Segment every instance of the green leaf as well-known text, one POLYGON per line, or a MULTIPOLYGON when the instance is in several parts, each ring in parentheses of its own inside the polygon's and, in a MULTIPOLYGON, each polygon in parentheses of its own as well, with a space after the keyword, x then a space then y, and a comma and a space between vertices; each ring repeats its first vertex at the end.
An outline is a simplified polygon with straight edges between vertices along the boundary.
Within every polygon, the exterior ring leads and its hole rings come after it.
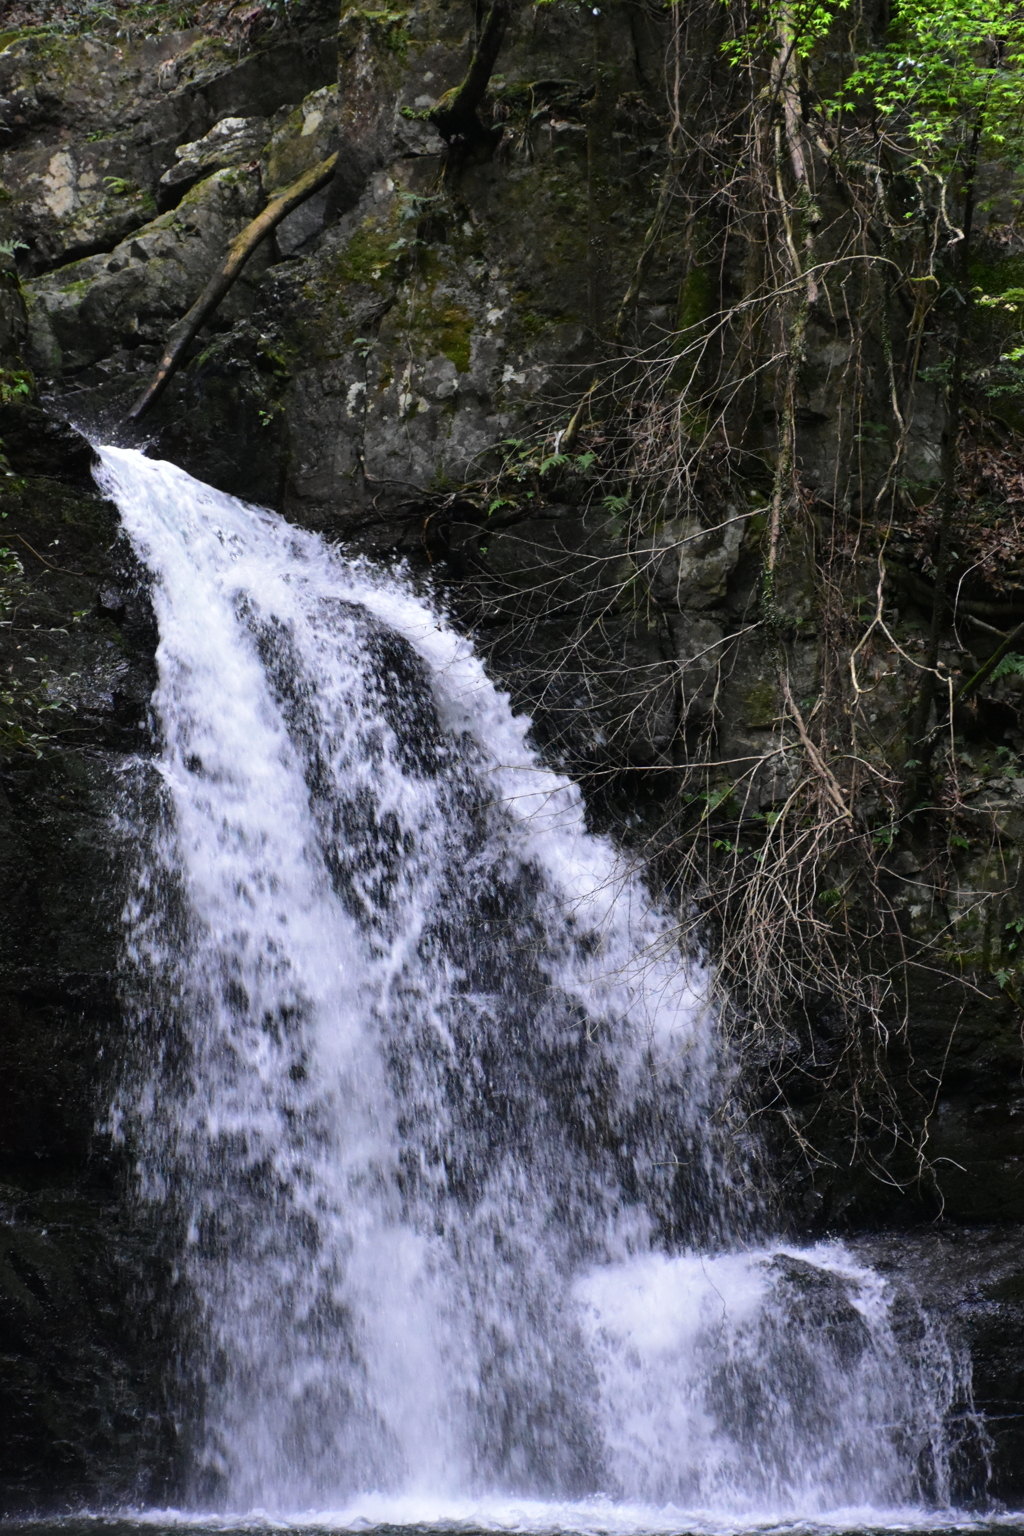
POLYGON ((1008 676, 1024 676, 1024 655, 1008 652, 999 662, 991 674, 991 680, 995 681, 1008 676))

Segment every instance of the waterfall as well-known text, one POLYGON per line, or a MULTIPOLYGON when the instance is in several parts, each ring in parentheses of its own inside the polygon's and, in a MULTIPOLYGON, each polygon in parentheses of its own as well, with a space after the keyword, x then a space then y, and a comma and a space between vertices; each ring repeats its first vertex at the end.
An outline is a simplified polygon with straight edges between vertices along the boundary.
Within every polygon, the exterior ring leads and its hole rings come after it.
POLYGON ((150 577, 159 631, 155 766, 133 814, 146 822, 127 922, 125 967, 139 1053, 116 1110, 138 1153, 141 1197, 163 1203, 178 1236, 194 1426, 193 1505, 283 1512, 392 1498, 417 1519, 488 1497, 672 1507, 721 1514, 819 1514, 842 1507, 887 1509, 950 1500, 950 1415, 965 1393, 964 1367, 920 1308, 835 1242, 802 1249, 766 1242, 756 1207, 757 1164, 732 1105, 734 1078, 701 965, 678 955, 671 926, 611 843, 588 832, 578 788, 543 765, 467 641, 402 577, 341 556, 316 537, 132 451, 108 448, 97 473, 150 577))

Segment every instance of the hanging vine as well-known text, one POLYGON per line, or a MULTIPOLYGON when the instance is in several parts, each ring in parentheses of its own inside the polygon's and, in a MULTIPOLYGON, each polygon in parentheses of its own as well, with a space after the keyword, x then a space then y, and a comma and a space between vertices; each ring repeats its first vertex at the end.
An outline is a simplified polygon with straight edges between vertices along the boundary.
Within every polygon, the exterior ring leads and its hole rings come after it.
MULTIPOLYGON (((989 444, 992 390, 1016 388, 1018 287, 978 288, 978 188, 997 175, 1014 195, 1024 144, 1024 8, 991 0, 907 0, 894 20, 862 1, 694 0, 671 7, 666 26, 665 154, 653 210, 600 367, 562 420, 507 446, 503 467, 474 491, 499 522, 529 480, 538 495, 566 493, 620 521, 630 562, 608 554, 572 647, 551 666, 586 671, 585 648, 625 600, 656 613, 666 570, 734 534, 761 572, 736 628, 714 644, 713 685, 693 689, 679 665, 680 752, 647 770, 667 776, 659 825, 640 851, 677 899, 685 942, 711 942, 723 991, 767 1082, 766 1096, 808 1150, 817 1136, 791 1112, 793 1072, 811 1071, 821 1104, 842 1103, 854 1143, 883 1180, 901 1183, 927 1173, 931 1101, 907 1075, 905 968, 955 966, 960 946, 949 898, 959 851, 982 835, 977 821, 966 838, 957 722, 991 679, 1010 676, 1021 627, 985 625, 990 593, 962 535, 970 465, 1002 453, 1002 480, 1024 471, 1024 437, 1000 427, 989 444), (718 721, 731 674, 755 653, 770 664, 772 695, 763 749, 722 756, 718 721), (638 309, 646 281, 670 255, 683 264, 678 326, 659 335, 644 330, 638 309), (909 923, 899 854, 918 866, 913 885, 932 906, 929 925, 909 923), (830 351, 828 430, 816 423, 812 399, 822 351, 830 351), (818 674, 809 690, 798 658, 806 629, 814 629, 818 674), (880 741, 873 720, 881 696, 906 723, 880 741), (950 645, 972 653, 966 677, 950 674, 950 645), (813 594, 805 604, 795 572, 807 553, 813 594), (925 475, 919 464, 938 435, 941 461, 925 475), (916 625, 895 620, 900 603, 921 615, 916 625)), ((1013 990, 1012 937, 990 949, 989 976, 1013 990)), ((531 614, 557 612, 556 580, 531 592, 531 614)), ((1024 570, 1024 540, 1004 527, 1008 555, 1024 570)), ((647 699, 652 717, 663 704, 658 681, 647 699)), ((1001 891, 985 894, 998 917, 1001 891)))

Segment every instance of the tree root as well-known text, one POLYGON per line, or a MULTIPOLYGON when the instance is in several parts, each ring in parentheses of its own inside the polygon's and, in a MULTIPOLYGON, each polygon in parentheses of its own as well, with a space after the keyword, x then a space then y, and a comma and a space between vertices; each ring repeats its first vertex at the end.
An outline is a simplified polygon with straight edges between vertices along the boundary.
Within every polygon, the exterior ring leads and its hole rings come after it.
POLYGON ((488 132, 479 121, 477 110, 484 98, 511 14, 511 0, 493 0, 466 75, 461 83, 444 94, 429 115, 430 120, 448 143, 457 138, 470 142, 488 137, 488 132))

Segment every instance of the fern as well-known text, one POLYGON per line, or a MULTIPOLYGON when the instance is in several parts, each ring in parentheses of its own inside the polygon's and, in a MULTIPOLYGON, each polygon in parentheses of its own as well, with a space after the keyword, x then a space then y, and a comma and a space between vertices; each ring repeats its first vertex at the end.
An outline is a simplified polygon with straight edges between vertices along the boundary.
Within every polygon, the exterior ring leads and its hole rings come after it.
POLYGON ((992 672, 991 677, 993 681, 1009 676, 1019 676, 1024 677, 1024 655, 1012 652, 1008 652, 999 662, 992 672))

